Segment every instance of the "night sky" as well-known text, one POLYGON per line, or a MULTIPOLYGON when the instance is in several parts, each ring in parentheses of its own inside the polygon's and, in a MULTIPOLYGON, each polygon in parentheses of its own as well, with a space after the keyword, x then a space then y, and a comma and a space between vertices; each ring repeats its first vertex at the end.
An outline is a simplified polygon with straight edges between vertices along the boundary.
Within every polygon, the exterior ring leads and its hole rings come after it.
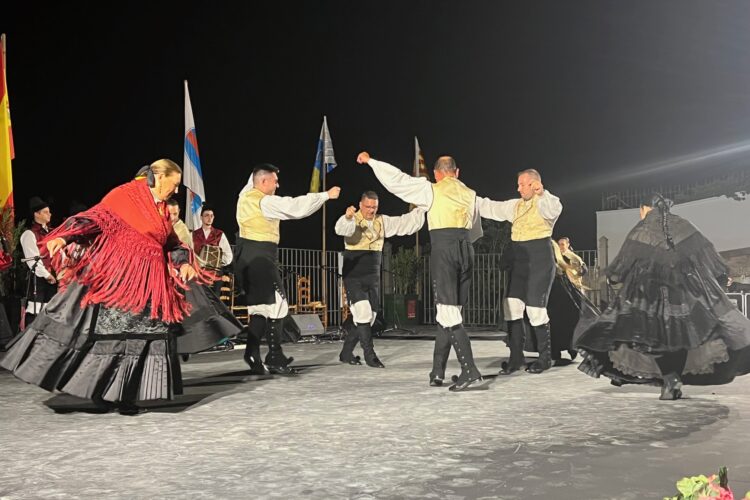
MULTIPOLYGON (((361 149, 410 171, 413 163, 413 136, 418 136, 429 166, 441 154, 453 155, 461 168, 461 179, 481 195, 501 200, 515 197, 515 172, 529 166, 541 171, 546 188, 561 197, 565 208, 555 233, 570 236, 578 249, 595 248, 595 214, 603 191, 617 189, 627 182, 685 181, 750 165, 749 153, 741 149, 687 164, 668 160, 750 141, 750 2, 666 1, 350 1, 254 2, 232 8, 201 2, 87 6, 62 1, 44 8, 39 1, 3 6, 0 29, 8 35, 8 80, 16 154, 13 165, 16 204, 22 217, 32 194, 53 200, 57 223, 74 199, 89 205, 98 201, 110 188, 131 178, 139 167, 163 156, 183 164, 183 79, 189 80, 208 201, 216 208, 216 226, 233 235, 236 197, 255 163, 270 162, 281 168, 282 196, 306 193, 323 115, 327 115, 338 164, 328 183, 343 186, 342 199, 328 204, 330 248, 342 245, 332 232, 333 223, 365 188, 381 191, 381 213, 398 214, 407 206, 382 190, 370 170, 353 162, 361 149), (648 176, 649 166, 667 160, 667 168, 648 176)), ((320 214, 306 221, 283 223, 281 246, 320 248, 320 214)))

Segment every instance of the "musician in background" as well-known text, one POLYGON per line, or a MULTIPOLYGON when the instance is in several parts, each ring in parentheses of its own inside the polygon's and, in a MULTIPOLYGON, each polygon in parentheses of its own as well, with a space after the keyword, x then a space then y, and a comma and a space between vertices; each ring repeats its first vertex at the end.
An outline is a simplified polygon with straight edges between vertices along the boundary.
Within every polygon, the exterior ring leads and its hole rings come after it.
POLYGON ((20 241, 25 259, 30 271, 35 274, 29 282, 26 299, 26 306, 25 325, 30 324, 36 316, 45 307, 47 303, 57 292, 57 280, 53 272, 49 256, 41 258, 38 246, 38 242, 42 240, 51 230, 49 224, 51 220, 51 212, 48 203, 35 195, 29 201, 29 208, 34 222, 21 234, 20 241))
POLYGON ((233 252, 226 236, 222 230, 213 227, 215 216, 212 208, 204 204, 201 210, 201 215, 202 227, 193 231, 192 236, 194 250, 200 261, 202 266, 208 268, 216 274, 218 279, 214 284, 213 288, 217 295, 220 295, 222 269, 230 264, 233 259, 233 252))
POLYGON ((572 248, 568 237, 563 237, 558 240, 558 244, 562 259, 559 265, 573 285, 580 291, 584 291, 583 277, 588 271, 587 266, 580 256, 575 253, 572 248))

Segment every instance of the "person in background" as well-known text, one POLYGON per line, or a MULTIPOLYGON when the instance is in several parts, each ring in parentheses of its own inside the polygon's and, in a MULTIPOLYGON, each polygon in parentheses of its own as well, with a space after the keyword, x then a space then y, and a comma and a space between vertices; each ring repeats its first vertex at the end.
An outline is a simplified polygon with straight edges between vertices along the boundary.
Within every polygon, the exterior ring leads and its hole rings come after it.
POLYGON ((180 218, 180 209, 178 201, 172 198, 167 201, 167 207, 169 214, 169 219, 172 224, 174 230, 181 242, 193 250, 193 239, 187 226, 180 218))
POLYGON ((23 232, 20 238, 20 243, 26 263, 33 275, 29 281, 28 289, 26 290, 24 326, 28 326, 57 292, 57 279, 51 265, 51 261, 49 255, 41 256, 38 245, 51 231, 50 223, 52 215, 49 204, 39 197, 35 196, 29 200, 29 208, 33 221, 27 230, 23 232))

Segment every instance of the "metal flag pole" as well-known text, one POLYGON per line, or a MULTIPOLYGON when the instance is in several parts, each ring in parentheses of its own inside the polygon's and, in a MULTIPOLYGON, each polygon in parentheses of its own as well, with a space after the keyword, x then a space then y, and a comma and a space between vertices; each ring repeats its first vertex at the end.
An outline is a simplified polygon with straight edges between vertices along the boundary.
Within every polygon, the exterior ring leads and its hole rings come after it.
MULTIPOLYGON (((322 212, 322 247, 321 264, 320 268, 322 284, 322 300, 325 305, 329 304, 327 296, 327 288, 326 283, 328 275, 327 273, 326 252, 326 207, 327 203, 324 202, 322 212)), ((322 172, 322 192, 327 192, 326 179, 327 164, 325 162, 325 140, 324 142, 321 166, 322 172)), ((325 313, 327 315, 328 308, 326 306, 325 313)), ((323 323, 327 325, 327 320, 323 323)))

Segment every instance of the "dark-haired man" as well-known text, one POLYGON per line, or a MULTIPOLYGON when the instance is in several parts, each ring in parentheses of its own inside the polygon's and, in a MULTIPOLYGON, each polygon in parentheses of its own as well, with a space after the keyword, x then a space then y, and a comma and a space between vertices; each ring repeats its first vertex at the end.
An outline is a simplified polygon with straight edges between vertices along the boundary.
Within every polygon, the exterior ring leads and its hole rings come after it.
POLYGON ((192 232, 193 246, 195 253, 200 256, 203 248, 207 246, 220 248, 220 262, 215 263, 223 267, 227 266, 232 262, 233 254, 231 247, 226 236, 223 231, 213 226, 215 215, 211 207, 204 204, 201 210, 201 218, 202 226, 192 232))
POLYGON ((26 262, 34 274, 27 291, 25 324, 28 325, 45 306, 50 299, 57 293, 57 280, 51 266, 51 260, 49 256, 41 258, 38 245, 51 231, 50 223, 52 215, 48 203, 35 195, 29 202, 29 207, 33 222, 27 230, 22 233, 20 241, 25 259, 31 259, 26 262))
POLYGON ((279 229, 280 221, 305 218, 319 209, 327 200, 339 198, 340 187, 334 187, 323 193, 311 193, 297 197, 280 197, 275 194, 279 186, 278 177, 279 169, 271 164, 262 164, 255 167, 247 184, 239 194, 236 216, 239 227, 239 236, 236 249, 235 266, 236 286, 243 290, 248 312, 250 325, 245 360, 251 368, 251 373, 264 373, 264 367, 260 360, 260 340, 266 334, 269 350, 264 362, 271 373, 292 374, 297 372, 288 366, 292 360, 285 357, 281 345, 281 328, 283 319, 288 313, 288 303, 278 267, 277 253, 280 236, 279 229))
POLYGON ((223 282, 221 277, 224 273, 224 269, 231 264, 233 257, 232 249, 226 236, 223 231, 213 226, 215 218, 213 209, 209 206, 204 204, 201 209, 201 218, 202 226, 192 232, 193 248, 200 261, 201 265, 211 270, 216 277, 212 287, 217 296, 221 296, 221 289, 223 282))
POLYGON ((424 222, 424 209, 416 208, 407 214, 396 217, 377 214, 379 202, 377 193, 373 191, 365 191, 361 197, 358 210, 353 206, 348 207, 345 214, 340 217, 335 226, 335 233, 345 238, 345 246, 343 268, 343 278, 354 326, 348 331, 339 358, 341 362, 357 365, 361 364, 358 356, 353 356, 353 350, 358 341, 362 344, 366 365, 373 367, 385 368, 374 352, 371 327, 375 320, 380 294, 380 279, 382 260, 382 251, 385 238, 413 234, 421 228, 424 222))

